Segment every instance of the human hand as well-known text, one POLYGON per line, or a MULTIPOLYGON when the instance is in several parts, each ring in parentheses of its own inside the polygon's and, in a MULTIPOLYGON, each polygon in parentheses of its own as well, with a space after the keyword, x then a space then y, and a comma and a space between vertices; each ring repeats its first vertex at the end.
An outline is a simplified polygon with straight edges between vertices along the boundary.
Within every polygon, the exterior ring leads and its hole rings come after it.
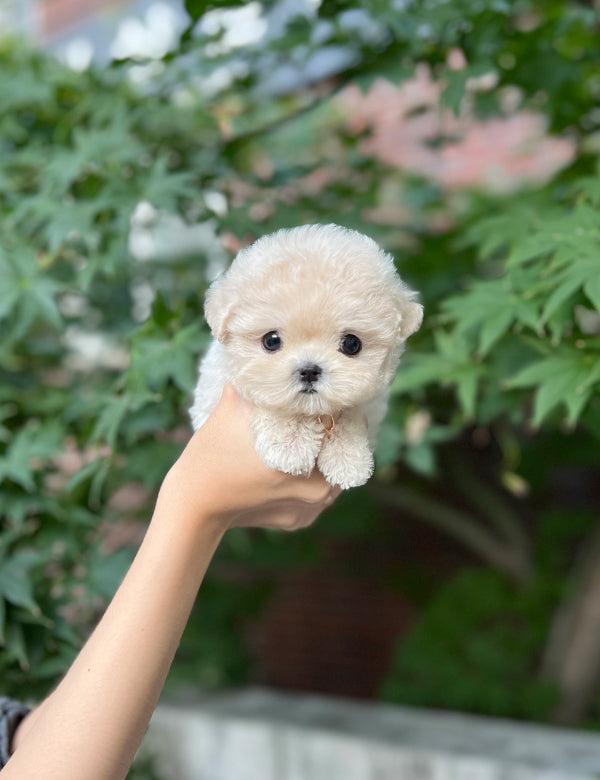
POLYGON ((217 407, 203 426, 195 433, 164 481, 159 498, 159 503, 166 500, 173 502, 191 518, 209 517, 223 525, 223 530, 234 526, 275 528, 290 530, 306 527, 339 495, 340 488, 330 486, 316 468, 310 477, 293 476, 267 468, 257 455, 250 434, 251 407, 241 400, 228 384, 217 407))

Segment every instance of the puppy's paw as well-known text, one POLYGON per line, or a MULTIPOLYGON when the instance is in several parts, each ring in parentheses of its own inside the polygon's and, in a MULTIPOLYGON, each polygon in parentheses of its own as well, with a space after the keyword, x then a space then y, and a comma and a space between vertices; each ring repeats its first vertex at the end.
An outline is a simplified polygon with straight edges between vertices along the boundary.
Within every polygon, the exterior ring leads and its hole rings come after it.
POLYGON ((319 433, 315 428, 294 419, 288 420, 275 417, 256 411, 253 415, 251 422, 251 428, 254 438, 256 452, 267 467, 293 475, 311 475, 322 443, 319 433))
POLYGON ((328 482, 333 485, 338 485, 343 489, 362 485, 366 483, 374 471, 374 462, 372 453, 369 447, 366 432, 366 427, 351 421, 340 420, 333 434, 325 437, 317 462, 319 469, 328 482))
POLYGON ((373 457, 367 446, 361 453, 352 453, 330 447, 324 447, 318 459, 318 466, 325 479, 332 485, 339 485, 343 490, 365 484, 373 473, 374 466, 373 457))

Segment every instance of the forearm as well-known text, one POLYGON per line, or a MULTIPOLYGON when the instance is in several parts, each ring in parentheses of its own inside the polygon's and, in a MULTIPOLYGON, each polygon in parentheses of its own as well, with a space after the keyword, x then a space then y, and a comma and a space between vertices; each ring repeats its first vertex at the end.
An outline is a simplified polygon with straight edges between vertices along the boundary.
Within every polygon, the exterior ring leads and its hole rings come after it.
POLYGON ((77 780, 118 780, 125 776, 154 709, 206 569, 226 529, 235 525, 294 529, 309 526, 336 494, 316 470, 310 477, 293 477, 268 469, 257 456, 248 430, 251 411, 227 385, 218 407, 191 440, 163 482, 150 528, 130 569, 100 623, 57 689, 19 726, 13 746, 17 748, 4 771, 6 780, 77 780))
POLYGON ((220 526, 207 518, 203 521, 185 517, 185 508, 164 499, 159 501, 147 534, 129 571, 102 619, 60 685, 22 727, 15 753, 4 771, 6 778, 38 779, 42 765, 45 780, 82 780, 115 780, 125 776, 152 714, 205 572, 222 536, 220 526))

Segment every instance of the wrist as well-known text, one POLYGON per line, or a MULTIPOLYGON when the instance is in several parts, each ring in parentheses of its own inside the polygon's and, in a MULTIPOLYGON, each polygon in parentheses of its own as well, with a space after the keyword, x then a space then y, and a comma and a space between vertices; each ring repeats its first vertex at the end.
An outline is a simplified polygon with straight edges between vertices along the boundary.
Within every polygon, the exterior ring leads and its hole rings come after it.
POLYGON ((218 489, 214 482, 211 485, 201 469, 192 477, 188 474, 180 472, 179 463, 175 463, 164 479, 159 492, 152 521, 154 524, 164 521, 170 526, 176 526, 179 532, 190 533, 199 532, 204 537, 208 535, 221 538, 229 526, 227 519, 220 510, 222 503, 216 494, 218 489))

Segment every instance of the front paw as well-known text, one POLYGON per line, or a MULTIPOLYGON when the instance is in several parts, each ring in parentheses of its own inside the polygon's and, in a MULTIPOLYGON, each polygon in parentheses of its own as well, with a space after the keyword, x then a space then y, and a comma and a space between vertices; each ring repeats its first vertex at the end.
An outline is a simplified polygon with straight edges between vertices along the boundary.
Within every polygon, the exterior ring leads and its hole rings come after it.
POLYGON ((296 420, 287 420, 269 417, 260 413, 254 413, 251 423, 251 428, 254 438, 256 452, 267 467, 293 475, 303 475, 308 476, 312 473, 321 444, 320 433, 313 428, 296 420))
POLYGON ((345 441, 342 437, 332 436, 325 440, 317 461, 319 469, 327 481, 333 485, 339 485, 343 490, 365 484, 372 475, 374 468, 373 456, 366 440, 357 440, 345 441))

